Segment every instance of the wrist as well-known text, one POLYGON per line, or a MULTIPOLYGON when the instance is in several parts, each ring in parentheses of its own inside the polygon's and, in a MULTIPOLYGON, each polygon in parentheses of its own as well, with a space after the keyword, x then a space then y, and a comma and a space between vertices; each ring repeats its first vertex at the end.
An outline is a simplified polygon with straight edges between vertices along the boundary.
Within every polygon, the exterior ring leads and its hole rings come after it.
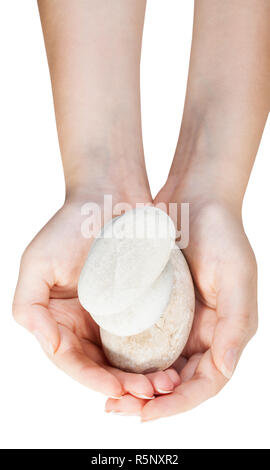
POLYGON ((171 172, 168 177, 166 185, 171 188, 171 192, 179 202, 186 202, 197 208, 202 208, 206 206, 219 205, 227 208, 236 214, 241 215, 243 196, 241 192, 239 192, 237 188, 233 188, 226 184, 221 175, 209 166, 206 165, 201 167, 191 168, 187 171, 171 172))
MULTIPOLYGON (((190 200, 217 201, 221 204, 227 205, 241 212, 242 204, 252 165, 252 157, 248 155, 242 137, 243 133, 239 128, 239 135, 237 139, 233 139, 230 124, 226 122, 226 118, 217 125, 216 110, 211 109, 211 104, 199 111, 195 109, 191 112, 185 111, 180 136, 172 166, 168 178, 168 184, 178 190, 182 197, 190 200)), ((253 153, 255 159, 256 151, 253 153)))
POLYGON ((112 195, 115 202, 140 202, 152 200, 148 181, 146 171, 143 152, 134 151, 134 148, 129 151, 124 152, 111 150, 105 149, 93 149, 85 155, 76 156, 76 158, 69 158, 73 165, 64 165, 64 169, 66 189, 66 201, 95 201, 101 205, 105 194, 112 195))
POLYGON ((118 175, 114 174, 100 175, 85 168, 84 174, 77 174, 70 178, 65 178, 66 184, 66 192, 65 199, 66 203, 73 203, 82 205, 87 202, 93 202, 102 207, 104 203, 104 197, 107 196, 111 197, 113 205, 121 203, 126 203, 134 205, 137 203, 151 203, 152 199, 149 186, 148 181, 143 171, 135 173, 127 169, 126 175, 119 169, 118 175))

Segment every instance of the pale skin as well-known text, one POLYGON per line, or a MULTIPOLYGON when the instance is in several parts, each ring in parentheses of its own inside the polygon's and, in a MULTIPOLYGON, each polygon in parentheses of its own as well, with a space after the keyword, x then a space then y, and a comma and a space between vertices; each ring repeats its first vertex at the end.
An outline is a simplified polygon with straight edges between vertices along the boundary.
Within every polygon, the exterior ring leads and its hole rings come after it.
POLYGON ((140 415, 143 421, 171 415, 189 410, 219 392, 232 375, 244 348, 257 329, 257 272, 255 258, 243 229, 241 211, 244 194, 269 110, 270 98, 270 4, 268 0, 227 0, 195 0, 194 28, 187 93, 181 129, 173 163, 166 183, 153 202, 145 169, 141 130, 139 83, 139 64, 145 2, 140 0, 92 1, 72 0, 40 0, 39 5, 52 82, 59 139, 67 188, 65 204, 28 246, 22 258, 20 273, 14 300, 14 315, 17 321, 37 336, 47 354, 55 364, 81 383, 110 397, 106 404, 106 411, 140 415), (180 358, 170 370, 146 375, 129 374, 111 367, 105 360, 100 345, 97 325, 79 305, 76 288, 80 271, 91 243, 80 236, 80 205, 89 200, 101 203, 104 194, 113 194, 114 202, 125 201, 131 203, 190 202, 190 244, 184 252, 194 279, 197 300, 194 324, 187 344, 180 358))

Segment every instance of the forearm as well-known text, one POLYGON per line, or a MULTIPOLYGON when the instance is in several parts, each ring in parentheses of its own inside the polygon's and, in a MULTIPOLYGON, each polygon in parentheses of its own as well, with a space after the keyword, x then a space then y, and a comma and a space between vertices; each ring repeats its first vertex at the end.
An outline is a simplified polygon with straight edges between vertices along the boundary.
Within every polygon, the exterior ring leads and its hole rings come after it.
POLYGON ((90 182, 102 185, 102 181, 106 179, 115 180, 121 175, 123 180, 129 175, 131 180, 137 178, 136 184, 145 184, 146 177, 144 163, 141 133, 139 80, 141 41, 145 7, 145 0, 120 0, 116 2, 93 0, 87 2, 83 0, 39 0, 38 2, 51 77, 58 134, 67 188, 67 192, 77 191, 78 186, 89 186, 90 182))
POLYGON ((270 31, 269 27, 270 5, 269 0, 228 0, 224 3, 217 0, 196 0, 195 7, 194 29, 186 100, 180 136, 169 178, 175 183, 183 186, 182 191, 183 195, 192 193, 199 196, 212 197, 224 199, 240 208, 246 187, 262 134, 269 110, 270 102, 270 31))

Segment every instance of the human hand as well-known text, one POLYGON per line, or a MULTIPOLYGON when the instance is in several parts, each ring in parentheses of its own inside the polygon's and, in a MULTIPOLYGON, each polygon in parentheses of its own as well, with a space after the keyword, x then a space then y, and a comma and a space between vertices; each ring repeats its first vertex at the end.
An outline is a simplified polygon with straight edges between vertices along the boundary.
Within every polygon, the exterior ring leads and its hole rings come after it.
MULTIPOLYGON (((184 351, 174 365, 180 374, 181 382, 169 396, 157 397, 151 402, 128 396, 118 402, 112 399, 107 400, 106 409, 121 412, 139 414, 144 421, 167 416, 189 410, 218 393, 231 377, 245 345, 255 333, 257 326, 257 279, 255 258, 243 229, 241 218, 223 204, 210 202, 203 204, 194 200, 191 204, 190 231, 190 242, 184 253, 189 264, 195 285, 196 295, 196 309, 192 330, 184 351)), ((172 194, 165 186, 154 202, 187 201, 188 199, 181 199, 179 193, 172 194)))
POLYGON ((98 326, 80 304, 77 295, 77 285, 80 272, 85 260, 92 241, 83 237, 81 233, 81 227, 82 219, 80 210, 81 206, 79 202, 69 201, 59 210, 28 246, 22 258, 19 277, 14 299, 13 312, 16 320, 36 336, 47 355, 54 364, 83 385, 112 397, 118 398, 127 393, 139 397, 151 399, 155 393, 163 393, 173 390, 174 386, 180 383, 179 374, 174 370, 147 375, 127 373, 110 366, 102 352, 98 326))

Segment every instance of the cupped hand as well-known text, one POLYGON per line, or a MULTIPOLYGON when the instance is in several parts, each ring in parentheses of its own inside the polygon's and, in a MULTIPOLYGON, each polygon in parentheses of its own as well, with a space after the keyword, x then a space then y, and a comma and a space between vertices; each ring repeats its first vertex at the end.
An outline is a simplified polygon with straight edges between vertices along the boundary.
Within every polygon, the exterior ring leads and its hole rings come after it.
POLYGON ((35 335, 46 353, 53 363, 80 383, 94 390, 101 392, 110 397, 118 398, 128 393, 134 396, 146 399, 151 399, 155 393, 165 393, 174 389, 180 382, 178 373, 174 370, 147 375, 127 373, 110 366, 103 353, 101 346, 98 326, 80 304, 77 295, 77 286, 80 272, 91 246, 92 240, 82 237, 81 226, 83 219, 81 215, 81 204, 69 202, 62 207, 38 234, 26 249, 22 257, 18 282, 14 298, 13 311, 16 321, 35 335))
MULTIPOLYGON (((184 351, 174 365, 180 374, 181 382, 170 395, 157 397, 151 401, 141 400, 128 396, 119 402, 109 398, 106 405, 107 410, 141 415, 143 421, 172 415, 189 410, 218 393, 231 377, 244 348, 257 329, 257 274, 255 257, 245 234, 240 216, 224 204, 210 202, 203 204, 195 201, 190 204, 190 239, 188 247, 184 251, 194 280, 196 296, 196 307, 192 330, 184 351)), ((171 194, 169 199, 165 188, 158 196, 155 202, 181 201, 178 194, 171 194)))

